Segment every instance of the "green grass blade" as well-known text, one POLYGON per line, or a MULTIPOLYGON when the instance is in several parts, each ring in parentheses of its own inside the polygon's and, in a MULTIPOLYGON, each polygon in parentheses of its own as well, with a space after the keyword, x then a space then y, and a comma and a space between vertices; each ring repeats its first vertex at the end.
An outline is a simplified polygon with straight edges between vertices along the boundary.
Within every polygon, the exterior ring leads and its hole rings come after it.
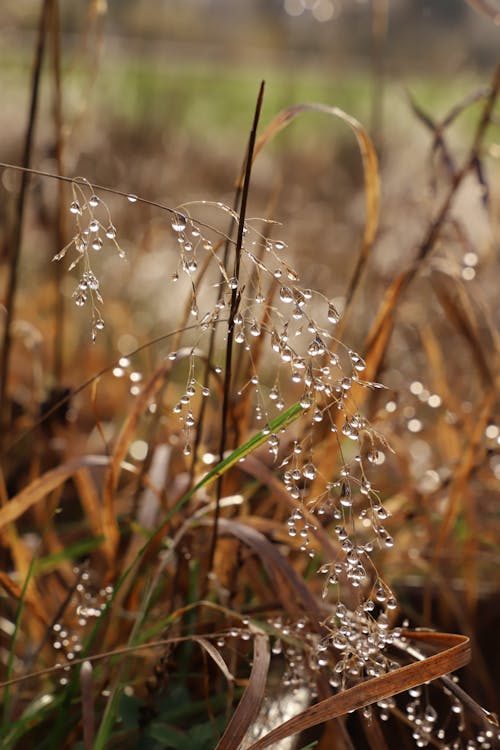
MULTIPOLYGON (((25 599, 29 583, 34 574, 35 564, 35 555, 31 560, 27 575, 23 585, 16 613, 14 632, 12 638, 7 665, 6 680, 11 679, 13 667, 16 639, 19 632, 22 614, 24 607, 25 599)), ((4 730, 9 727, 9 714, 11 694, 10 686, 6 686, 3 702, 3 720, 2 725, 4 730)), ((4 733, 0 728, 0 739, 4 733)))

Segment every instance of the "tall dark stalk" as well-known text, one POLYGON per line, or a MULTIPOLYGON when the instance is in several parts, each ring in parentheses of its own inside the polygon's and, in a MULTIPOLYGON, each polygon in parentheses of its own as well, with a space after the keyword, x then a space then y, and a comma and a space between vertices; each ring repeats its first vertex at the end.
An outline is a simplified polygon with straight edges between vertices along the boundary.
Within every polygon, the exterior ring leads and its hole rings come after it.
MULTIPOLYGON (((5 302, 6 310, 0 357, 0 427, 0 446, 9 426, 9 411, 7 407, 7 384, 12 336, 12 327, 18 280, 19 259, 22 242, 23 222, 27 194, 30 178, 29 171, 22 171, 21 176, 21 183, 17 201, 14 222, 9 243, 7 288, 5 302)), ((36 117, 39 97, 41 74, 45 49, 46 35, 50 13, 51 0, 44 0, 40 16, 37 44, 35 54, 32 77, 31 97, 23 151, 22 165, 25 169, 29 169, 33 147, 36 117)))
MULTIPOLYGON (((227 441, 228 416, 230 403, 230 394, 232 375, 232 363, 234 328, 234 321, 240 302, 239 280, 246 212, 257 129, 261 111, 265 84, 263 80, 260 87, 251 131, 248 145, 244 178, 241 196, 241 206, 239 215, 233 276, 235 283, 232 289, 226 348, 221 428, 219 447, 220 460, 223 459, 227 441)), ((220 501, 222 493, 223 475, 217 480, 216 491, 216 502, 209 560, 208 572, 212 571, 217 542, 218 532, 218 525, 220 514, 220 501)))
MULTIPOLYGON (((50 0, 51 10, 52 71, 53 83, 53 114, 55 137, 55 155, 58 174, 64 174, 63 149, 64 151, 63 130, 61 70, 60 18, 59 0, 50 0)), ((55 262, 52 266, 54 272, 55 300, 54 335, 52 373, 55 387, 61 383, 63 368, 64 310, 64 296, 61 291, 62 274, 64 270, 62 264, 55 262)), ((65 245, 65 221, 66 215, 64 209, 65 186, 63 181, 58 181, 56 240, 56 247, 60 248, 65 245)))

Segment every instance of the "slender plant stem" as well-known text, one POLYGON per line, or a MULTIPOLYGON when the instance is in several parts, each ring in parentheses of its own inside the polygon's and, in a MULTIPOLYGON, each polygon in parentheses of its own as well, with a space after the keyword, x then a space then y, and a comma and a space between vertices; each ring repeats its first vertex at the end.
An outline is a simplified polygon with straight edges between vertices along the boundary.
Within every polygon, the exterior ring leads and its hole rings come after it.
MULTIPOLYGON (((239 278, 246 212, 257 129, 261 111, 265 85, 262 81, 257 99, 252 128, 250 134, 248 146, 238 225, 238 231, 235 250, 235 259, 233 276, 234 286, 232 290, 227 337, 221 431, 219 447, 220 460, 223 460, 227 439, 227 430, 232 369, 232 361, 234 330, 234 320, 240 301, 239 278)), ((216 494, 216 503, 209 559, 208 571, 212 572, 218 533, 218 523, 220 515, 220 500, 222 493, 222 476, 217 479, 216 494)))
MULTIPOLYGON (((63 151, 64 153, 62 102, 61 71, 60 28, 59 22, 60 16, 59 0, 51 0, 51 31, 52 53, 53 99, 53 115, 55 135, 55 154, 58 173, 62 174, 64 170, 63 151)), ((57 262, 54 266, 54 282, 56 298, 55 302, 53 355, 52 372, 54 385, 61 384, 63 368, 64 310, 64 296, 61 291, 63 265, 57 262)), ((63 181, 58 181, 56 241, 56 247, 62 248, 65 243, 65 224, 64 197, 65 193, 63 181)))
POLYGON ((10 240, 8 264, 8 275, 5 305, 6 310, 0 357, 0 428, 0 442, 7 431, 9 426, 9 412, 6 402, 7 396, 7 384, 12 336, 12 329, 15 301, 17 291, 19 262, 22 240, 23 223, 27 193, 29 184, 29 167, 33 148, 36 117, 38 105, 41 75, 45 48, 46 34, 49 20, 51 0, 44 0, 40 16, 32 77, 31 97, 23 151, 22 163, 23 167, 14 223, 10 240))
MULTIPOLYGON (((191 466, 191 484, 193 483, 198 454, 202 436, 202 427, 206 410, 207 401, 203 398, 201 402, 197 421, 198 427, 196 431, 193 447, 191 466)), ((207 388, 209 384, 210 374, 212 366, 212 361, 215 347, 216 329, 212 328, 210 337, 203 383, 203 388, 207 388)), ((232 236, 235 224, 235 220, 232 215, 225 242, 223 260, 223 266, 227 269, 227 264, 232 236)), ((233 203, 233 211, 239 212, 242 187, 238 180, 233 203)), ((221 274, 221 282, 219 289, 217 303, 221 301, 223 294, 223 279, 221 274)))

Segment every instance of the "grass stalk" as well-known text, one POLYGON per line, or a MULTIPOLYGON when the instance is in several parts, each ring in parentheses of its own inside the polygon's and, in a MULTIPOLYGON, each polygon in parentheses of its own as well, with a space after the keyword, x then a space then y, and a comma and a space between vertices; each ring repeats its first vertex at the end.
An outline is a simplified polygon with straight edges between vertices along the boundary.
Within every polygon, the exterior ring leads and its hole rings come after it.
MULTIPOLYGON (((252 127, 250 134, 247 152, 244 181, 243 183, 236 244, 233 278, 238 282, 240 273, 241 253, 243 242, 247 204, 248 199, 252 167, 257 131, 263 100, 265 85, 262 81, 257 100, 252 127)), ((227 335, 225 364, 224 385, 219 452, 220 461, 223 462, 227 439, 228 417, 230 402, 230 391, 232 376, 233 339, 234 335, 234 319, 238 309, 240 298, 240 291, 237 286, 232 289, 227 335)), ((216 503, 212 536, 208 561, 208 571, 212 572, 217 541, 218 529, 218 522, 220 514, 220 500, 222 493, 222 476, 217 479, 216 496, 216 503)))
POLYGON ((12 342, 12 328, 18 282, 18 273, 23 234, 24 215, 30 176, 29 168, 32 156, 34 141, 36 120, 39 98, 41 77, 51 5, 51 0, 44 0, 41 11, 38 28, 38 35, 32 74, 31 93, 27 125, 23 147, 21 183, 17 201, 14 222, 10 238, 9 249, 7 287, 5 305, 6 310, 0 358, 0 451, 2 447, 3 436, 8 431, 10 411, 7 407, 7 387, 8 383, 10 354, 12 342))

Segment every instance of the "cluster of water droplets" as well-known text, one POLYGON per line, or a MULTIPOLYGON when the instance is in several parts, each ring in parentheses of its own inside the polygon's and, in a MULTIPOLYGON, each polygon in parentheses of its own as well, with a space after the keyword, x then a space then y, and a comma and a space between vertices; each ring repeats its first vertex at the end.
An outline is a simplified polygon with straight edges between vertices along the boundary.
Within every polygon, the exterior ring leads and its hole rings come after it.
MULTIPOLYGON (((498 728, 485 717, 483 727, 478 731, 467 725, 464 705, 449 688, 444 687, 437 701, 437 691, 428 685, 411 688, 405 695, 404 711, 416 748, 423 748, 436 745, 446 750, 490 750, 495 747, 500 739, 498 728)), ((397 708, 394 697, 377 703, 379 709, 379 718, 383 721, 390 719, 391 709, 397 708)), ((456 684, 459 678, 453 675, 452 679, 456 684)))
MULTIPOLYGON (((276 459, 280 458, 280 436, 268 426, 287 407, 286 398, 299 400, 311 424, 303 442, 296 441, 279 465, 285 487, 297 505, 288 522, 289 536, 300 538, 300 550, 314 557, 310 542, 315 523, 332 524, 339 551, 338 559, 328 562, 321 570, 326 573, 325 596, 331 587, 347 583, 356 591, 359 606, 353 610, 353 621, 366 628, 368 642, 377 632, 376 643, 379 650, 387 640, 388 612, 397 606, 393 593, 377 574, 370 556, 376 544, 383 548, 391 548, 395 542, 383 523, 390 515, 367 476, 367 467, 384 463, 386 445, 359 412, 352 394, 356 387, 378 388, 383 386, 362 380, 366 364, 360 355, 340 342, 333 334, 341 316, 335 304, 321 293, 301 286, 297 272, 283 258, 285 242, 271 240, 258 232, 250 221, 244 226, 240 278, 234 279, 217 254, 217 249, 184 208, 173 216, 172 229, 181 247, 178 269, 192 277, 194 268, 188 264, 207 249, 219 267, 222 289, 215 308, 204 312, 199 310, 194 279, 191 313, 209 328, 224 309, 228 314, 233 291, 239 294, 239 304, 233 319, 235 346, 241 346, 251 364, 256 340, 265 348, 266 371, 261 373, 257 364, 249 379, 239 390, 239 396, 248 386, 254 390, 254 419, 268 435, 269 450, 276 459), (337 476, 320 477, 314 458, 315 430, 324 433, 325 426, 336 434, 340 456, 345 440, 358 445, 358 454, 351 460, 343 460, 337 476), (265 384, 269 370, 273 373, 273 383, 265 384), (305 508, 313 513, 313 517, 304 513, 305 508)), ((173 409, 183 419, 183 430, 195 428, 190 402, 198 391, 191 367, 185 392, 173 409)), ((345 621, 332 633, 331 641, 335 649, 345 635, 345 621)), ((221 203, 213 204, 236 221, 238 216, 221 203)), ((186 439, 187 453, 191 444, 186 439)))
MULTIPOLYGON (((78 580, 63 619, 53 624, 51 630, 52 646, 56 652, 59 659, 63 656, 66 663, 64 674, 60 679, 60 684, 64 686, 69 683, 66 672, 70 670, 71 662, 78 658, 83 648, 85 637, 89 634, 92 622, 99 618, 113 594, 113 587, 95 588, 92 584, 92 576, 89 570, 81 570, 77 567, 73 569, 78 580)), ((56 666, 65 663, 59 660, 56 666)))
MULTIPOLYGON (((302 651, 278 638, 273 648, 274 653, 285 653, 287 685, 302 685, 312 670, 330 668, 332 686, 341 689, 361 679, 374 677, 400 665, 385 656, 386 649, 399 635, 399 631, 391 628, 391 612, 397 608, 396 598, 388 585, 380 577, 371 558, 375 546, 389 550, 395 542, 384 524, 390 515, 368 477, 368 469, 384 463, 386 444, 358 411, 353 394, 356 387, 380 388, 379 384, 363 381, 364 360, 357 352, 343 345, 333 334, 341 316, 335 304, 319 292, 301 287, 297 272, 282 258, 285 242, 268 240, 247 224, 243 237, 241 277, 235 281, 217 256, 224 292, 219 295, 217 313, 228 312, 232 292, 237 289, 239 305, 233 321, 235 346, 241 346, 251 360, 255 340, 262 339, 266 353, 266 363, 273 374, 273 381, 267 386, 266 375, 255 370, 239 391, 240 396, 248 386, 254 390, 254 419, 268 435, 269 451, 279 463, 284 485, 297 507, 288 520, 288 534, 299 539, 301 551, 313 558, 315 554, 311 539, 319 524, 332 528, 338 554, 336 558, 322 565, 319 572, 325 576, 324 598, 332 588, 336 590, 338 602, 321 638, 314 638, 303 625, 300 635, 311 638, 310 653, 306 660, 302 651), (280 435, 268 426, 291 402, 286 397, 299 401, 311 424, 303 441, 294 441, 288 454, 280 457, 280 435), (334 433, 342 460, 337 476, 322 477, 314 458, 315 442, 326 429, 334 433), (343 458, 343 443, 357 445, 358 453, 349 460, 343 458), (342 600, 342 586, 350 589, 345 604, 342 600)), ((186 215, 176 214, 172 226, 181 246, 180 267, 188 275, 192 273, 186 261, 207 246, 200 228, 195 228, 195 243, 192 242, 194 221, 186 215)), ((186 414, 190 400, 195 394, 195 382, 191 379, 174 412, 186 414)), ((279 624, 287 634, 299 626, 279 624)), ((192 304, 195 316, 202 316, 198 304, 192 304)))
POLYGON ((104 303, 100 291, 100 283, 92 268, 91 254, 100 252, 108 241, 117 249, 120 258, 125 258, 125 253, 118 243, 116 227, 113 225, 108 207, 102 199, 98 196, 89 182, 83 178, 77 178, 71 183, 72 191, 72 200, 69 205, 69 211, 74 219, 76 226, 76 230, 70 242, 54 256, 53 260, 58 261, 63 259, 72 247, 76 252, 76 257, 69 266, 69 272, 79 265, 83 268, 78 284, 73 292, 72 296, 77 307, 91 306, 91 332, 93 341, 104 326, 104 322, 99 306, 104 303))
MULTIPOLYGON (((186 457, 192 454, 192 437, 197 426, 197 421, 194 412, 194 405, 196 398, 206 398, 210 396, 210 388, 197 380, 195 375, 196 369, 196 363, 194 351, 190 357, 190 363, 188 376, 185 390, 173 408, 173 413, 179 416, 182 431, 184 438, 184 443, 183 452, 186 457)), ((169 356, 173 361, 176 357, 177 353, 173 353, 169 356)), ((220 368, 215 368, 218 374, 220 374, 220 368)))

